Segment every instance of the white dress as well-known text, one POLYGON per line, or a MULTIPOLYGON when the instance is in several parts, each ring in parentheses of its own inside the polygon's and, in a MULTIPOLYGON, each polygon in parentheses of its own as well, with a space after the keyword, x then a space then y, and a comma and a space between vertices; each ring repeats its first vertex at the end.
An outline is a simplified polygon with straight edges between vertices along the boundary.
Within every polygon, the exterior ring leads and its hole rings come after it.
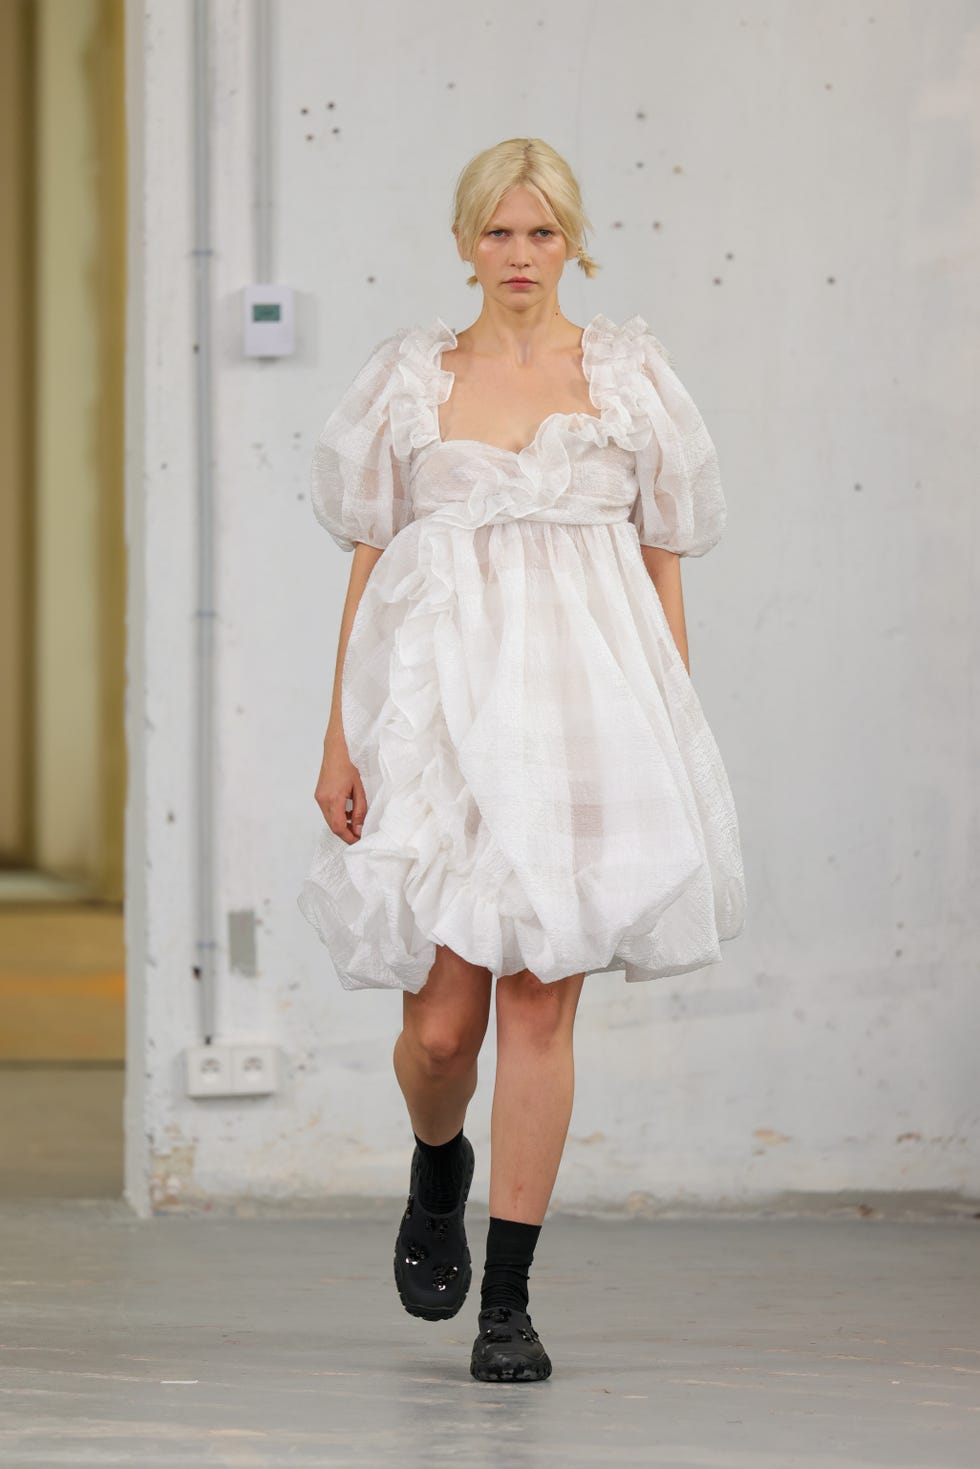
POLYGON ((599 313, 584 328, 583 368, 597 413, 552 413, 519 453, 473 440, 441 440, 437 407, 450 396, 455 375, 441 364, 457 337, 442 320, 398 331, 375 348, 323 428, 315 449, 311 501, 317 518, 344 551, 360 540, 382 549, 358 604, 344 661, 341 712, 348 749, 364 785, 368 808, 360 839, 348 844, 324 825, 297 903, 324 942, 344 988, 422 989, 440 943, 499 977, 526 968, 548 983, 579 972, 623 971, 628 982, 679 974, 721 961, 720 941, 736 937, 744 926, 745 888, 735 806, 722 760, 639 550, 641 543, 699 557, 719 540, 727 517, 715 450, 700 415, 643 318, 635 315, 621 326, 599 313))

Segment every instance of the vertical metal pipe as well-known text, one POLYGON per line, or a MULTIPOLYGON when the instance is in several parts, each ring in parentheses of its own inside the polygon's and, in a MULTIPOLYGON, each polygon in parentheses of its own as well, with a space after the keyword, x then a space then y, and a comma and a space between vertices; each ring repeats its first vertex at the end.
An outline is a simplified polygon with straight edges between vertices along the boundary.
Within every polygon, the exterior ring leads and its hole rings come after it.
POLYGON ((194 0, 193 55, 193 153, 195 302, 194 306, 197 512, 197 546, 195 792, 196 842, 195 871, 197 939, 195 972, 199 982, 200 1023, 203 1042, 210 1045, 215 1035, 215 920, 213 807, 214 803, 214 645, 215 641, 212 440, 211 241, 210 200, 210 87, 209 0, 194 0))
POLYGON ((273 40, 270 0, 253 0, 253 89, 254 117, 254 229, 255 253, 254 258, 255 282, 265 284, 271 283, 272 259, 272 161, 270 115, 271 99, 272 49, 273 40))

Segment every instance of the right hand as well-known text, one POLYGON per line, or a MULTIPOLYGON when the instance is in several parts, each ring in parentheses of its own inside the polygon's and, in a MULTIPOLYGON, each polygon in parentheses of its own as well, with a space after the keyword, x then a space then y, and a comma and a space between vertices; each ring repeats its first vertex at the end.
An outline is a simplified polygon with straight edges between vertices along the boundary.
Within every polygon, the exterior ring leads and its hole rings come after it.
POLYGON ((350 759, 346 745, 342 740, 327 739, 324 744, 324 753, 315 793, 315 799, 330 829, 348 844, 358 841, 367 809, 366 797, 358 770, 350 759), (352 800, 352 811, 346 810, 348 798, 352 800))

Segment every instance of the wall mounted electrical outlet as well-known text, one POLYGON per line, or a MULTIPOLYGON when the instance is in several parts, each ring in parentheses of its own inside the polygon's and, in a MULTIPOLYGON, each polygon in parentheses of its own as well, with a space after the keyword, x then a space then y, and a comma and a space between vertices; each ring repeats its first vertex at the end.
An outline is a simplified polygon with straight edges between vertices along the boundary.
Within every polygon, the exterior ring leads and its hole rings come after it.
POLYGON ((280 1051, 277 1045, 265 1043, 238 1043, 190 1047, 184 1050, 185 1075, 187 1095, 194 1098, 268 1095, 278 1091, 280 1076, 280 1051))
POLYGON ((188 1047, 184 1052, 187 1095, 193 1097, 226 1096, 233 1094, 232 1075, 232 1047, 224 1045, 188 1047))
POLYGON ((235 1044, 230 1048, 232 1052, 232 1080, 235 1095, 262 1095, 277 1092, 279 1084, 279 1049, 273 1044, 235 1044))

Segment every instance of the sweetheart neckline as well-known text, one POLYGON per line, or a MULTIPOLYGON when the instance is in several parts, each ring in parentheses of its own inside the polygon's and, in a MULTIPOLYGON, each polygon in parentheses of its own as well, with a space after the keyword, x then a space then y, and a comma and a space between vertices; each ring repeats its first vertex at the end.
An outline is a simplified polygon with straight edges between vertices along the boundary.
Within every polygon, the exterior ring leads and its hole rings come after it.
MULTIPOLYGON (((597 403, 593 394, 593 377, 587 366, 586 342, 599 320, 598 312, 584 326, 580 343, 583 354, 582 371, 587 387, 589 401, 601 411, 591 414, 585 410, 576 410, 569 412, 557 411, 547 415, 539 424, 531 440, 519 450, 514 450, 485 441, 471 438, 443 438, 439 422, 439 404, 433 405, 435 425, 435 447, 458 443, 485 448, 515 458, 520 458, 535 448, 544 429, 552 420, 584 418, 602 422, 606 413, 606 408, 597 403)), ((436 364, 439 371, 450 379, 449 390, 442 402, 448 402, 455 385, 456 375, 451 369, 443 367, 443 357, 450 348, 443 347, 437 355, 436 364)), ((440 323, 450 335, 454 345, 457 341, 456 334, 450 326, 439 318, 440 323)))
POLYGON ((579 411, 567 413, 561 412, 552 413, 542 420, 531 441, 519 450, 514 450, 485 441, 471 438, 443 438, 440 433, 433 442, 434 448, 457 444, 476 446, 514 457, 520 457, 536 446, 538 440, 544 428, 552 419, 565 419, 584 418, 599 422, 603 419, 603 413, 595 414, 579 411))

